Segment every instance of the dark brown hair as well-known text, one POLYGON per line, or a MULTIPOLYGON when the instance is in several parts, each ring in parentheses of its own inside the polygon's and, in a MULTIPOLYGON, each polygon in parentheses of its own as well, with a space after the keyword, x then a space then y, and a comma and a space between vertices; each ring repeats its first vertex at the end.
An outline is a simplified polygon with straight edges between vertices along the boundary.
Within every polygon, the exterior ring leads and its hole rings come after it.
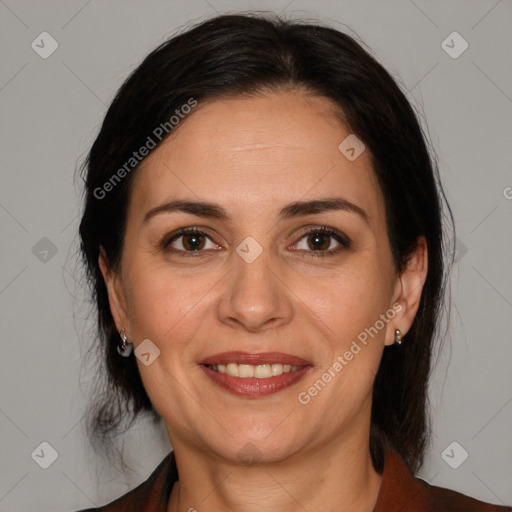
POLYGON ((438 170, 415 112, 393 78, 353 37, 334 29, 312 23, 285 20, 276 16, 250 15, 227 15, 210 19, 167 41, 151 52, 131 74, 115 96, 84 164, 85 208, 80 226, 81 249, 98 314, 99 343, 95 344, 102 356, 94 401, 88 411, 88 430, 92 440, 99 441, 104 450, 111 450, 122 425, 129 427, 140 413, 147 413, 155 420, 161 420, 143 386, 134 357, 121 358, 116 351, 119 336, 110 311, 107 291, 98 264, 100 245, 104 248, 111 267, 118 269, 122 253, 128 200, 137 165, 104 194, 98 192, 147 140, 157 127, 167 122, 174 112, 193 98, 198 102, 229 96, 258 93, 296 87, 333 100, 340 108, 344 121, 369 150, 385 202, 388 235, 397 272, 402 270, 422 234, 426 238, 428 249, 428 272, 417 315, 402 345, 386 347, 374 387, 371 425, 370 448, 375 469, 382 472, 385 444, 393 445, 415 471, 421 466, 428 435, 427 406, 427 387, 434 336, 438 327, 446 275, 443 252, 442 206, 446 207, 453 227, 452 215, 439 183, 438 170))

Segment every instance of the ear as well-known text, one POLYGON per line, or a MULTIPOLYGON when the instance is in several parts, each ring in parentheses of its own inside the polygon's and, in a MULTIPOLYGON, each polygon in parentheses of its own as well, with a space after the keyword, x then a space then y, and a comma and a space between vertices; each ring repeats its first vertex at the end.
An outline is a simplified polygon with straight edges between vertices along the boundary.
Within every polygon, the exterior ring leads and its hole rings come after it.
POLYGON ((423 288, 426 279, 428 267, 428 253, 426 240, 424 236, 420 236, 417 241, 417 246, 414 252, 409 258, 403 271, 397 278, 395 286, 394 297, 391 307, 396 313, 392 320, 388 322, 387 326, 386 339, 385 344, 390 345, 394 344, 395 340, 394 330, 399 329, 405 336, 412 324, 419 307, 423 288))
POLYGON ((98 263, 107 288, 110 310, 116 325, 116 329, 120 331, 124 328, 127 332, 127 333, 131 331, 128 319, 125 296, 122 284, 121 276, 111 268, 107 257, 104 248, 100 245, 100 253, 98 263))

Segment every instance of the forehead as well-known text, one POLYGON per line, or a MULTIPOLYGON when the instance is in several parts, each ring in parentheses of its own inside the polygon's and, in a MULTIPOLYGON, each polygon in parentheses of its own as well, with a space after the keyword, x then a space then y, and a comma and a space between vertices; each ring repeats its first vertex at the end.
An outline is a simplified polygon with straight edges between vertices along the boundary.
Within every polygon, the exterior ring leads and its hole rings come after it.
POLYGON ((229 98, 199 104, 168 138, 145 159, 137 172, 132 193, 131 209, 140 213, 171 198, 211 200, 232 207, 279 209, 280 205, 293 201, 338 195, 358 204, 372 216, 382 216, 383 203, 368 151, 364 151, 352 162, 338 147, 352 132, 337 117, 335 104, 323 97, 307 96, 295 90, 246 98, 229 98))

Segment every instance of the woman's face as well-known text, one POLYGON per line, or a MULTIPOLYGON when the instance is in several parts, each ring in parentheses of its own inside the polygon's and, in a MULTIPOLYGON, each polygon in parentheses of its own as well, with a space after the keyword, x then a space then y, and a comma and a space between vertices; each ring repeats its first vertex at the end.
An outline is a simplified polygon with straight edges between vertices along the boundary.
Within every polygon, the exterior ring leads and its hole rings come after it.
POLYGON ((395 272, 386 231, 384 202, 366 149, 354 161, 351 140, 337 148, 352 132, 334 118, 334 107, 327 99, 290 91, 251 98, 218 100, 199 105, 161 146, 146 158, 136 176, 128 210, 126 235, 120 273, 110 273, 103 259, 101 264, 108 285, 111 307, 118 329, 124 328, 136 348, 146 340, 140 351, 151 354, 136 358, 142 379, 153 405, 165 420, 172 444, 182 443, 235 462, 246 457, 276 460, 328 446, 335 441, 362 436, 367 443, 373 382, 385 345, 393 343, 395 327, 406 333, 414 317, 425 272, 424 260, 399 277, 395 272), (173 201, 213 203, 215 207, 185 212, 170 206, 173 201), (315 207, 314 201, 333 200, 330 208, 315 207), (176 235, 181 228, 194 228, 201 233, 176 235), (258 359, 239 355, 273 353, 258 359), (237 370, 242 376, 256 371, 257 377, 235 377, 237 370), (222 365, 217 370, 204 366, 205 362, 222 365))

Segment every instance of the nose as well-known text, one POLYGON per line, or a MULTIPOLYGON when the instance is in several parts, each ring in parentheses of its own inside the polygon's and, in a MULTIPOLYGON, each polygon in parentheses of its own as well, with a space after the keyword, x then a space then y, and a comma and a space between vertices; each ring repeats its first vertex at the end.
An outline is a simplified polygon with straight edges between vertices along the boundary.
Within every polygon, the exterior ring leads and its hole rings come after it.
POLYGON ((242 328, 251 332, 256 332, 268 329, 273 329, 290 322, 293 315, 293 309, 291 299, 292 294, 282 277, 276 263, 271 261, 270 250, 264 250, 256 260, 249 262, 245 260, 237 254, 234 254, 234 266, 225 279, 225 287, 218 304, 218 316, 220 321, 235 328, 242 328))

